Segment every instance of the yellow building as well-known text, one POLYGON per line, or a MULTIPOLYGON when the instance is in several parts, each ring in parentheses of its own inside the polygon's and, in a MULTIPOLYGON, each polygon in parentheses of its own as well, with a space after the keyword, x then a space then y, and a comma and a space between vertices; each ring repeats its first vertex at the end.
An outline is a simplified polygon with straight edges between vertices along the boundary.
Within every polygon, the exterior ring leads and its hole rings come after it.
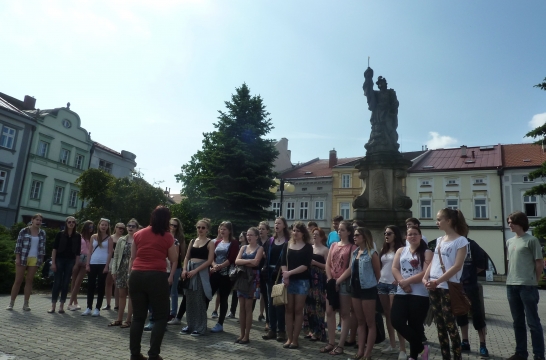
POLYGON ((413 202, 412 208, 413 216, 419 219, 424 234, 430 242, 444 234, 436 227, 436 213, 443 208, 460 209, 464 215, 470 230, 468 237, 476 241, 488 254, 497 274, 505 274, 505 258, 504 233, 502 209, 501 184, 498 171, 502 169, 501 147, 498 145, 468 148, 462 145, 462 148, 430 150, 414 162, 408 172, 406 192, 413 202))
POLYGON ((332 196, 332 216, 340 215, 347 220, 353 219, 353 210, 352 203, 355 198, 363 192, 362 183, 355 165, 362 158, 347 158, 343 163, 339 163, 332 168, 333 193, 332 196))

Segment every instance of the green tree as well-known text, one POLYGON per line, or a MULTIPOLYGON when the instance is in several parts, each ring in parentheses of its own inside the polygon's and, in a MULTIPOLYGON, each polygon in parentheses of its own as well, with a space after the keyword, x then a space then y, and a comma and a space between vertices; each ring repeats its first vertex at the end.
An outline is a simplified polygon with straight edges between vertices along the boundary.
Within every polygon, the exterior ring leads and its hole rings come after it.
POLYGON ((275 197, 268 189, 276 184, 272 181, 274 177, 273 163, 278 155, 272 140, 263 138, 274 128, 261 96, 250 96, 250 89, 244 83, 231 97, 231 101, 225 101, 227 111, 219 111, 218 122, 214 124, 215 131, 203 134, 202 149, 195 154, 188 163, 182 166, 180 174, 176 175, 177 180, 183 183, 182 193, 201 216, 206 216, 216 222, 229 219, 235 226, 237 231, 242 230, 247 226, 256 225, 261 220, 271 217, 271 212, 266 209, 275 197))
POLYGON ((184 199, 179 203, 170 205, 169 208, 171 212, 172 217, 178 218, 182 223, 183 229, 187 243, 196 236, 196 232, 195 225, 198 220, 199 213, 197 209, 191 205, 191 203, 188 199, 184 199))
POLYGON ((80 188, 80 198, 86 202, 86 206, 76 213, 76 217, 79 223, 89 219, 95 221, 101 218, 106 218, 110 219, 112 225, 118 222, 126 222, 132 218, 136 218, 142 225, 146 226, 149 222, 150 215, 154 208, 158 205, 166 203, 166 198, 162 190, 153 186, 144 180, 141 173, 134 173, 132 179, 128 178, 116 178, 109 174, 101 170, 95 169, 89 169, 84 172, 80 176, 76 181, 80 188))
MULTIPOLYGON (((542 146, 546 140, 546 123, 525 134, 528 137, 538 139, 534 144, 542 146)), ((546 238, 546 217, 533 222, 529 225, 534 227, 533 234, 538 238, 546 238)), ((535 195, 536 196, 546 196, 546 183, 543 183, 531 188, 530 190, 526 191, 524 195, 529 196, 535 195)), ((529 179, 532 180, 539 178, 543 179, 546 178, 546 162, 544 162, 540 168, 529 173, 529 179)), ((543 90, 546 91, 546 77, 543 82, 534 86, 543 90)))

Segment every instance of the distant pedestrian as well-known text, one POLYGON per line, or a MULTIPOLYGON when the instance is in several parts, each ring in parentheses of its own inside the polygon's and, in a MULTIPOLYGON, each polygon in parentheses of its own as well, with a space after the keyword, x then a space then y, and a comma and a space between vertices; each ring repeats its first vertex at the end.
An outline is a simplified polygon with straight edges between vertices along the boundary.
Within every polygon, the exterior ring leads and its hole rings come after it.
POLYGON ((338 234, 338 231, 340 223, 344 220, 342 216, 338 215, 333 218, 332 223, 333 230, 329 233, 327 241, 327 247, 330 248, 333 243, 341 241, 338 234))
POLYGON ((66 299, 72 273, 75 263, 81 252, 81 236, 76 230, 76 219, 70 215, 65 222, 65 229, 57 234, 53 246, 51 270, 55 273, 52 294, 52 303, 51 308, 47 313, 54 313, 56 309, 56 304, 60 294, 59 314, 65 313, 64 306, 66 299))
POLYGON ((523 360, 528 358, 526 321, 530 329, 534 360, 544 360, 545 352, 544 335, 538 312, 539 295, 537 286, 543 267, 543 258, 540 244, 537 238, 526 233, 529 228, 529 222, 527 216, 523 213, 518 211, 509 215, 507 221, 510 229, 517 235, 507 241, 508 265, 508 274, 506 282, 507 288, 507 296, 512 316, 516 343, 515 354, 508 360, 523 360))
POLYGON ((6 310, 13 310, 15 300, 19 292, 24 278, 25 278, 24 299, 23 310, 30 311, 29 303, 29 299, 32 292, 32 287, 35 274, 37 270, 43 263, 45 254, 46 236, 45 231, 40 228, 42 224, 43 219, 42 215, 38 213, 33 216, 31 220, 31 224, 20 231, 16 241, 15 252, 16 257, 15 264, 16 273, 14 283, 12 287, 10 302, 6 310))

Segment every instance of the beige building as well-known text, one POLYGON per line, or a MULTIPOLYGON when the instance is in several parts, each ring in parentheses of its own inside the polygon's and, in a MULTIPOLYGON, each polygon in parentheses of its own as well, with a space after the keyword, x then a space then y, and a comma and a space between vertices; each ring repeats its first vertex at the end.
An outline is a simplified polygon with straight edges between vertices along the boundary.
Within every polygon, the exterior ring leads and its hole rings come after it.
POLYGON ((414 162, 408 172, 406 192, 413 202, 412 208, 413 216, 420 220, 424 235, 431 241, 444 234, 436 228, 436 213, 443 208, 460 209, 464 215, 470 229, 468 237, 476 241, 488 254, 497 274, 505 274, 505 250, 503 232, 502 198, 500 176, 502 167, 501 148, 499 144, 494 146, 470 147, 463 146, 459 148, 430 150, 414 162))

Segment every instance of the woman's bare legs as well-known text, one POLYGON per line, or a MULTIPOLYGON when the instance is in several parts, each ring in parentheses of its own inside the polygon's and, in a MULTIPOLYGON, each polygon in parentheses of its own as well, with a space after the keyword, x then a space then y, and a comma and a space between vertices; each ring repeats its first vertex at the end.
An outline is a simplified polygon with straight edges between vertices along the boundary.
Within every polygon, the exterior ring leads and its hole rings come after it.
POLYGON ((74 305, 78 305, 77 297, 79 293, 80 288, 86 273, 85 265, 82 264, 78 261, 73 268, 72 277, 71 295, 70 299, 69 306, 74 305))
POLYGON ((244 334, 243 341, 247 341, 249 340, 249 336, 252 324, 252 320, 253 306, 254 299, 244 299, 242 305, 244 304, 244 307, 241 308, 241 311, 243 308, 246 313, 246 321, 244 334))
POLYGON ((16 266, 16 273, 14 283, 12 287, 11 294, 11 303, 15 303, 14 302, 19 292, 22 283, 25 276, 25 270, 28 268, 25 266, 18 265, 20 266, 16 266))
POLYGON ((326 301, 326 318, 328 334, 328 344, 335 344, 335 335, 337 323, 336 322, 336 311, 334 311, 332 307, 329 303, 328 298, 326 301))
POLYGON ((367 326, 367 334, 364 329, 362 339, 361 340, 359 334, 359 352, 360 350, 360 343, 361 341, 363 346, 366 341, 366 346, 364 354, 364 357, 370 357, 375 343, 376 337, 376 325, 375 318, 376 300, 359 300, 361 304, 360 308, 362 312, 365 319, 365 324, 364 328, 367 326))
MULTIPOLYGON (((406 345, 404 337, 398 332, 397 331, 397 335, 399 340, 399 347, 400 351, 405 353, 406 351, 406 345)), ((390 319, 390 312, 392 308, 392 305, 394 298, 395 295, 391 294, 393 295, 389 295, 390 300, 389 317, 390 319)))
POLYGON ((293 320, 293 332, 291 329, 292 336, 288 337, 288 341, 295 346, 299 346, 299 337, 301 330, 303 322, 303 310, 307 296, 308 295, 294 295, 293 320))
POLYGON ((112 291, 112 287, 114 283, 114 280, 111 273, 109 272, 107 275, 106 279, 105 288, 106 306, 109 307, 111 306, 112 291))
MULTIPOLYGON (((351 326, 351 297, 346 295, 340 295, 340 306, 341 326, 341 330, 340 339, 338 345, 338 347, 344 348, 346 339, 347 339, 347 335, 351 326)), ((334 324, 335 326, 335 321, 334 324)))
POLYGON ((391 323, 391 306, 392 302, 390 298, 390 295, 386 294, 380 294, 379 297, 382 306, 388 333, 390 345, 394 350, 396 348, 395 331, 391 323))

